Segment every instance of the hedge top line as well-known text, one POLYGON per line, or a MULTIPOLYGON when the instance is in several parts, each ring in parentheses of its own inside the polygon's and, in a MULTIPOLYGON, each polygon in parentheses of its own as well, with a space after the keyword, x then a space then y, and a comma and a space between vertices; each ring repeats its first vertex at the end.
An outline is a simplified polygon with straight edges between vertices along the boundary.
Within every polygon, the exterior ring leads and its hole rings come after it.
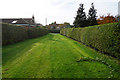
POLYGON ((0 22, 0 24, 4 24, 13 26, 20 27, 25 27, 23 26, 12 24, 0 22))
MULTIPOLYGON (((13 24, 6 23, 0 22, 0 24, 10 25, 12 27, 13 26, 25 28, 27 29, 25 26, 13 24)), ((28 27, 31 28, 40 29, 44 29, 43 28, 37 27, 28 27)))
MULTIPOLYGON (((116 22, 118 23, 111 23, 98 25, 91 26, 85 27, 74 27, 70 29, 75 29, 73 28, 77 29, 90 28, 101 27, 101 26, 112 25, 113 24, 114 25, 118 25, 120 23, 116 22)), ((64 28, 63 27, 63 29, 64 29, 64 28)))

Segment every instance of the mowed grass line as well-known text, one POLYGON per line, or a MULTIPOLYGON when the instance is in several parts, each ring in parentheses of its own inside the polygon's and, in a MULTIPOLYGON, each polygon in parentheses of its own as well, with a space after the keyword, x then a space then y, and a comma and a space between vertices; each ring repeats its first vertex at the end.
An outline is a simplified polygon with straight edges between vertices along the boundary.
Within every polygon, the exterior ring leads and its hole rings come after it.
POLYGON ((49 64, 50 62, 49 62, 49 58, 50 57, 49 54, 50 52, 49 51, 50 51, 50 48, 49 47, 50 45, 49 44, 50 42, 48 42, 49 37, 52 37, 48 35, 47 36, 41 38, 37 38, 38 39, 28 40, 28 41, 23 42, 20 44, 19 42, 18 44, 10 45, 8 47, 5 47, 3 48, 3 78, 5 74, 5 77, 12 78, 15 77, 16 78, 22 77, 22 78, 29 78, 30 77, 30 78, 34 78, 37 77, 38 75, 39 77, 44 78, 45 76, 49 76, 49 70, 48 69, 51 69, 49 68, 50 67, 50 64, 49 64), (22 54, 21 51, 19 51, 19 49, 16 49, 16 46, 23 46, 24 45, 26 49, 24 51, 22 54), (8 53, 6 52, 6 49, 11 51, 11 49, 13 49, 13 51, 12 52, 8 52, 8 53), (12 52, 14 52, 14 51, 16 52, 16 54, 14 53, 15 54, 15 57, 12 52), (5 60, 5 57, 7 57, 7 59, 10 59, 10 60, 7 60, 7 61, 5 60), (42 74, 39 74, 40 71, 42 74), (28 47, 27 44, 29 44, 28 47), (6 55, 7 53, 8 55, 6 55), (8 58, 8 56, 10 57, 8 58), (48 71, 46 72, 46 70, 48 71), (17 50, 17 51, 14 50, 17 50), (46 45, 46 44, 48 44, 46 45), (17 56, 16 55, 17 54, 17 56), (13 58, 11 59, 11 58, 13 58), (4 62, 6 62, 4 63, 4 62), (48 36, 49 36, 49 37, 48 36), (5 50, 4 49, 5 49, 5 50), (4 54, 5 54, 5 55, 4 54), (5 56, 6 55, 6 56, 5 56), (5 65, 5 66, 4 66, 5 65))
POLYGON ((78 42, 68 38, 59 34, 49 34, 40 38, 33 39, 18 43, 12 45, 6 46, 3 47, 3 56, 2 54, 3 60, 3 78, 107 78, 111 76, 109 75, 112 75, 112 77, 118 77, 118 75, 119 75, 117 70, 120 70, 117 68, 119 68, 117 64, 118 61, 115 59, 108 56, 95 51, 92 49, 83 45, 78 42), (97 62, 77 62, 78 58, 79 60, 81 58, 92 58, 90 59, 100 58, 104 60, 108 63, 113 66, 114 70, 111 74, 110 72, 110 71, 109 67, 101 63, 97 62))

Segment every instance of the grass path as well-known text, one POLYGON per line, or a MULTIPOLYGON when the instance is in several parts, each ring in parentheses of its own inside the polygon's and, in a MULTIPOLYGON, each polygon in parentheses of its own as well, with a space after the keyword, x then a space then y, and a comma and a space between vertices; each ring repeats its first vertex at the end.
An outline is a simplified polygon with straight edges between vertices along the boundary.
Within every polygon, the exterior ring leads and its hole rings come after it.
POLYGON ((104 78, 113 77, 117 78, 119 74, 118 71, 119 70, 118 62, 117 60, 106 55, 100 54, 102 53, 97 52, 90 48, 85 46, 78 42, 68 38, 59 34, 49 34, 40 38, 33 39, 7 46, 4 46, 3 48, 3 52, 2 56, 3 60, 2 66, 3 70, 2 69, 3 77, 4 78, 104 78), (102 63, 95 61, 96 62, 90 61, 86 61, 78 62, 79 58, 80 60, 81 58, 85 58, 96 59, 96 58, 100 59, 104 61, 112 66, 112 69, 108 66, 102 63))

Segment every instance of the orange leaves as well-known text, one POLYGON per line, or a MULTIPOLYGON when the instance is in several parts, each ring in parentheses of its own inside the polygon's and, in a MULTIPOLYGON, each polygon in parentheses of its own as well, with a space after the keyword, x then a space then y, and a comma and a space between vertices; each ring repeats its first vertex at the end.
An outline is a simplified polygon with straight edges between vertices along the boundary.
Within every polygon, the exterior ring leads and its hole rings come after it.
POLYGON ((117 22, 116 18, 109 14, 106 16, 102 15, 101 17, 100 15, 100 19, 99 17, 97 21, 98 23, 99 24, 104 24, 117 22))

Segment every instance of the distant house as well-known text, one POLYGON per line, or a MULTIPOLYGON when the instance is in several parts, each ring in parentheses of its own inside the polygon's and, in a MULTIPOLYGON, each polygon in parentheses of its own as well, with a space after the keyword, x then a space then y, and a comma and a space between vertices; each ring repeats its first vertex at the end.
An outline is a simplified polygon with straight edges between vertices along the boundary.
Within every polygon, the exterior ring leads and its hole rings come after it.
POLYGON ((53 23, 48 25, 47 27, 48 29, 59 30, 62 28, 70 27, 70 24, 68 23, 61 24, 57 24, 56 22, 53 23))
POLYGON ((34 15, 32 18, 2 18, 2 22, 12 24, 23 26, 28 27, 36 27, 37 25, 34 19, 34 15))
POLYGON ((36 23, 37 27, 43 27, 43 25, 39 23, 36 23))
POLYGON ((57 29, 55 28, 59 25, 58 24, 57 25, 55 21, 54 23, 48 25, 48 29, 57 29))

